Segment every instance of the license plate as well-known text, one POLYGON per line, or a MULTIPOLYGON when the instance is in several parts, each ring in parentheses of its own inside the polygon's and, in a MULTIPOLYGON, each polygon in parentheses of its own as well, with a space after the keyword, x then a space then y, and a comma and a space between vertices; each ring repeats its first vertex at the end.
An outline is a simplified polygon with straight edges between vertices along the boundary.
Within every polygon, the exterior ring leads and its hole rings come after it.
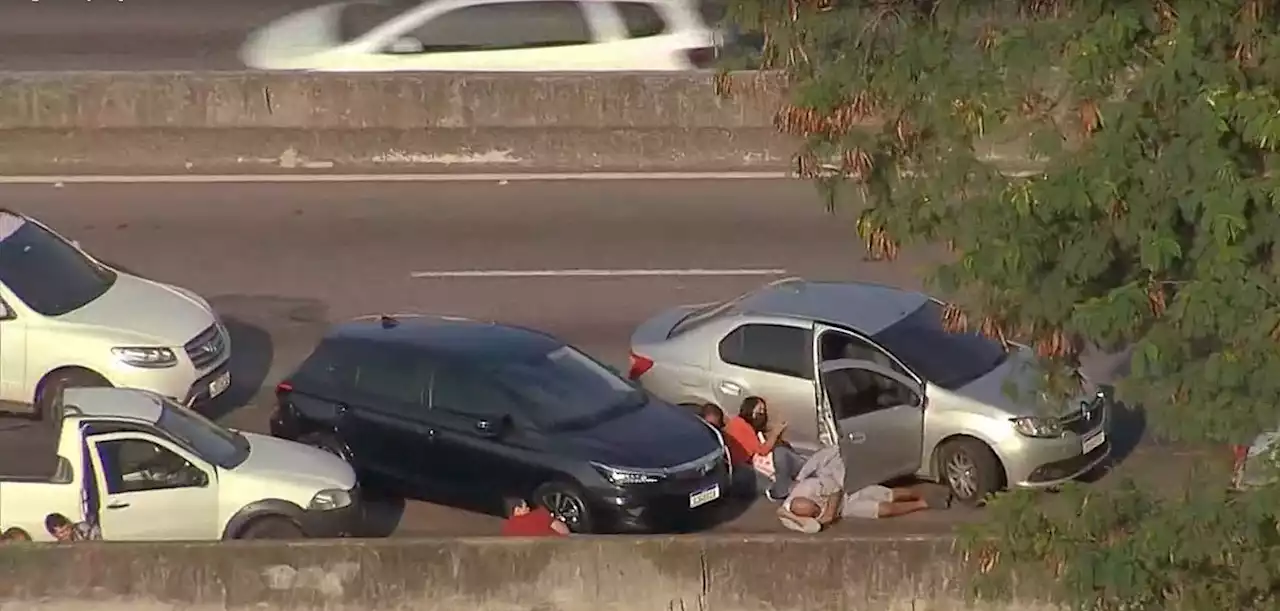
POLYGON ((690 494, 689 501, 690 508, 695 508, 706 504, 718 499, 721 493, 718 483, 709 488, 690 494))
POLYGON ((1105 432, 1099 431, 1098 433, 1091 437, 1084 439, 1082 446, 1083 453, 1087 454, 1102 445, 1106 439, 1105 432))
POLYGON ((210 398, 217 397, 229 388, 231 381, 231 377, 229 372, 224 372, 211 382, 208 387, 210 398))

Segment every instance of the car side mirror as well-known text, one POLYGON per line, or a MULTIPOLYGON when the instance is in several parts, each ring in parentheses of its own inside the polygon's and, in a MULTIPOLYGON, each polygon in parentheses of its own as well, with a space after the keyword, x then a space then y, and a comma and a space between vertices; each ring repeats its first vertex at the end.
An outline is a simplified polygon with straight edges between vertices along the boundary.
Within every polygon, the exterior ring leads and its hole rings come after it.
POLYGON ((389 45, 387 51, 392 54, 418 54, 425 52, 425 45, 419 40, 413 37, 406 36, 398 38, 389 45))
POLYGON ((508 416, 495 416, 491 417, 486 417, 476 420, 474 425, 476 433, 482 437, 489 438, 497 438, 502 436, 510 426, 510 420, 508 416))

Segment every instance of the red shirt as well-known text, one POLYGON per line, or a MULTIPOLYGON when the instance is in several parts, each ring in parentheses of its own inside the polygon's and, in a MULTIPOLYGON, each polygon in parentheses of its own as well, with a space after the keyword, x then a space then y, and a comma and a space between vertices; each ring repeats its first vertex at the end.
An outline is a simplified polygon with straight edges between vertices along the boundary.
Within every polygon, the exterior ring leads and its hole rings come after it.
POLYGON ((501 530, 501 536, 537 537, 542 536, 564 536, 552 528, 552 524, 555 518, 547 509, 540 507, 535 507, 525 514, 508 518, 504 523, 501 530))
POLYGON ((733 465, 739 465, 750 464, 755 456, 762 454, 763 446, 756 431, 747 420, 740 416, 736 416, 727 421, 724 429, 726 445, 730 456, 730 460, 733 465))

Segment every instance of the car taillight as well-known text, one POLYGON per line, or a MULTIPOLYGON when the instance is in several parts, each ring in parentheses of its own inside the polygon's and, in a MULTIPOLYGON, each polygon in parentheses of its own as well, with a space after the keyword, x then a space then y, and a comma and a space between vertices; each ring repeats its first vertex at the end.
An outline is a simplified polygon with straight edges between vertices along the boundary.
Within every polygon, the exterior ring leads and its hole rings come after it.
POLYGON ((648 358, 632 353, 630 355, 630 362, 628 374, 628 378, 634 381, 638 379, 653 367, 654 361, 648 358))
POLYGON ((717 58, 717 49, 714 47, 699 47, 701 48, 685 49, 686 59, 697 69, 705 69, 713 67, 717 58))
POLYGON ((1248 456, 1249 447, 1244 445, 1234 445, 1232 448, 1233 458, 1232 483, 1233 487, 1240 487, 1243 483, 1244 471, 1248 456))
POLYGON ((294 389, 291 383, 287 381, 282 381, 277 385, 276 390, 276 394, 279 395, 286 394, 292 392, 294 389))

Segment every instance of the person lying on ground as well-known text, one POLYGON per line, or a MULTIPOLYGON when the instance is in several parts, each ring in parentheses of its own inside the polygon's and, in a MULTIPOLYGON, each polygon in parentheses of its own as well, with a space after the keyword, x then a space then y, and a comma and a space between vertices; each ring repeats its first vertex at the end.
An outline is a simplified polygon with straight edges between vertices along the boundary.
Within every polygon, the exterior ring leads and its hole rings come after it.
POLYGON ((753 494, 760 485, 766 486, 766 494, 770 500, 779 501, 787 497, 805 460, 781 437, 788 426, 786 422, 775 418, 770 418, 765 400, 755 396, 744 399, 740 406, 738 414, 725 423, 724 431, 732 465, 735 473, 735 488, 749 491, 753 494), (754 470, 754 458, 769 455, 772 459, 774 472, 771 482, 760 482, 760 477, 754 470))
POLYGON ((508 499, 505 504, 507 505, 507 518, 502 527, 501 536, 539 537, 546 536, 564 536, 570 533, 566 524, 544 507, 531 507, 529 503, 523 499, 508 499))
POLYGON ((870 486, 848 493, 844 492, 845 465, 837 447, 828 446, 814 454, 804 465, 790 494, 776 512, 785 527, 810 534, 819 532, 840 518, 856 518, 873 519, 894 517, 929 509, 944 509, 950 506, 950 492, 942 488, 935 494, 925 494, 911 488, 892 488, 876 485, 870 486))

